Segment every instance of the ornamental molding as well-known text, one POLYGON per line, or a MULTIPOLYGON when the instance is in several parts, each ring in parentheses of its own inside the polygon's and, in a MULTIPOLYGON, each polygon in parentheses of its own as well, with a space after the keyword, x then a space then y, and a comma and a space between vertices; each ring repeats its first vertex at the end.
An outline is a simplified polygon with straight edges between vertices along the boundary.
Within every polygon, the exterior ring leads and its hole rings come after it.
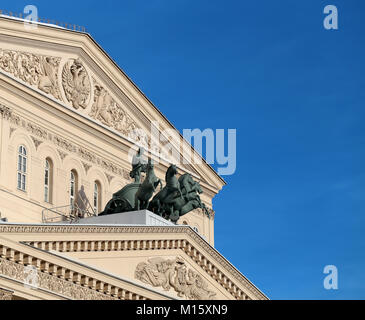
POLYGON ((105 177, 106 176, 109 183, 110 184, 114 178, 114 176, 112 176, 107 173, 105 173, 105 177))
POLYGON ((64 161, 64 160, 67 156, 68 154, 63 152, 59 150, 57 150, 58 153, 62 161, 64 161))
POLYGON ((12 127, 10 127, 9 134, 9 140, 11 138, 13 134, 17 129, 12 127))
POLYGON ((82 162, 82 164, 85 170, 85 171, 87 175, 89 171, 92 166, 84 162, 82 162))
POLYGON ((31 137, 31 138, 36 148, 37 151, 39 147, 43 142, 44 141, 41 141, 32 136, 31 137))
POLYGON ((11 292, 7 290, 0 288, 0 301, 9 301, 13 300, 13 292, 11 292))
MULTIPOLYGON (((60 278, 56 276, 42 272, 38 270, 37 271, 34 279, 37 284, 37 288, 47 290, 53 293, 56 293, 74 300, 115 300, 115 298, 111 297, 99 292, 81 286, 60 278)), ((8 277, 14 280, 19 281, 25 284, 27 283, 27 271, 25 266, 2 258, 0 258, 0 274, 8 277)))
POLYGON ((101 169, 106 170, 116 175, 120 176, 125 180, 130 181, 129 171, 95 154, 95 152, 91 151, 84 147, 82 147, 64 138, 57 134, 55 134, 40 126, 32 122, 25 119, 13 112, 10 108, 0 105, 0 114, 13 125, 23 129, 34 136, 31 137, 36 146, 46 141, 63 150, 57 149, 62 160, 64 160, 67 155, 64 151, 74 154, 81 159, 89 162, 100 167, 101 169))
POLYGON ((190 237, 193 241, 183 240, 176 240, 173 235, 170 240, 136 240, 114 241, 109 240, 101 241, 54 241, 28 242, 29 245, 46 250, 53 250, 61 252, 103 251, 130 250, 160 250, 179 249, 183 251, 215 280, 231 294, 238 299, 248 300, 249 298, 246 293, 248 291, 259 300, 265 300, 269 299, 246 278, 227 260, 194 231, 189 227, 182 226, 166 227, 121 227, 83 226, 27 225, 0 225, 0 233, 15 233, 20 234, 24 233, 57 234, 106 234, 181 234, 185 234, 190 237), (230 274, 229 279, 224 273, 230 274), (193 242, 199 244, 196 247, 193 242), (241 287, 245 288, 243 292, 241 287))
POLYGON ((30 253, 29 250, 14 249, 8 246, 0 244, 0 276, 6 277, 19 282, 33 289, 41 289, 75 300, 149 300, 149 298, 139 293, 130 287, 131 282, 123 284, 124 280, 113 277, 112 281, 99 278, 98 276, 90 276, 86 270, 82 271, 77 271, 69 265, 65 266, 58 263, 44 260, 48 258, 40 258, 30 253), (123 286, 128 284, 128 289, 123 286))
POLYGON ((174 290, 180 298, 185 298, 188 300, 215 300, 216 293, 208 289, 208 283, 198 273, 187 267, 185 261, 180 257, 173 259, 165 259, 158 257, 151 258, 146 262, 142 262, 137 265, 135 272, 135 278, 144 283, 155 287, 161 287, 166 291, 174 290))
POLYGON ((196 209, 194 212, 196 212, 200 215, 203 216, 207 216, 209 219, 214 220, 215 218, 215 211, 211 208, 207 206, 206 205, 206 210, 204 210, 201 208, 196 209))
POLYGON ((3 119, 9 119, 12 113, 12 112, 10 108, 5 106, 5 105, 0 104, 0 114, 3 119))

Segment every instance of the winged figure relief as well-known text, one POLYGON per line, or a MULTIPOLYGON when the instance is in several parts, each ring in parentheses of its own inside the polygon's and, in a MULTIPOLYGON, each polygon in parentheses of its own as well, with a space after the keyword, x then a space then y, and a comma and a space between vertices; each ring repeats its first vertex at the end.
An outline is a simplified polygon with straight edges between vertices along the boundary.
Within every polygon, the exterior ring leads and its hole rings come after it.
POLYGON ((115 103, 111 96, 110 95, 103 87, 99 85, 95 85, 94 96, 94 102, 92 106, 92 109, 89 115, 93 118, 100 121, 104 124, 108 126, 112 126, 114 121, 111 109, 115 103))
POLYGON ((76 109, 83 108, 81 109, 86 109, 91 89, 90 81, 86 70, 79 59, 71 61, 64 66, 62 74, 62 82, 63 86, 66 96, 67 100, 72 103, 73 107, 76 109))
POLYGON ((40 65, 41 66, 42 74, 39 80, 38 87, 41 90, 47 93, 50 93, 55 97, 60 100, 61 100, 61 98, 59 88, 57 82, 57 70, 59 63, 59 59, 54 58, 50 57, 42 57, 40 65))
POLYGON ((61 100, 60 89, 57 81, 58 77, 58 69, 61 58, 41 55, 25 52, 9 50, 4 50, 0 48, 0 69, 10 74, 24 82, 32 86, 36 86, 45 93, 53 95, 56 99, 61 100))

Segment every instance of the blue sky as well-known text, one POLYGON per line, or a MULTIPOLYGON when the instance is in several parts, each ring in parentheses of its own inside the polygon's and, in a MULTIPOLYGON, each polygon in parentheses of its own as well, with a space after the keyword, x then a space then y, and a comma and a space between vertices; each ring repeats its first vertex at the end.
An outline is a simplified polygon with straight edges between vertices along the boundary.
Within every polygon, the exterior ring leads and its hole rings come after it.
POLYGON ((216 213, 215 231, 217 249, 272 299, 365 299, 365 104, 365 28, 364 24, 365 4, 364 0, 308 0, 252 1, 180 0, 74 1, 63 0, 62 4, 48 1, 2 1, 1 8, 21 12, 26 4, 35 4, 39 10, 39 16, 86 26, 87 30, 179 130, 190 128, 237 129, 237 174, 225 178, 228 184, 213 202, 216 213), (339 291, 326 291, 323 287, 323 270, 326 265, 337 265, 339 272, 339 291), (337 5, 339 12, 339 31, 328 31, 323 28, 324 7, 330 4, 337 5))

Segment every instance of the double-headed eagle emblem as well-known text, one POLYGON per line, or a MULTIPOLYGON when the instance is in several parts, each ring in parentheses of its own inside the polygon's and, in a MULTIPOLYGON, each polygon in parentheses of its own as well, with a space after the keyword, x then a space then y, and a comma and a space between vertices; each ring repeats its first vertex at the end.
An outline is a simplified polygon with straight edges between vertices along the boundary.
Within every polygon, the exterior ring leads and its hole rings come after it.
POLYGON ((79 59, 68 62, 64 67, 62 74, 62 82, 63 86, 66 96, 67 100, 71 103, 75 109, 80 109, 78 108, 86 109, 89 100, 91 88, 90 81, 89 77, 85 68, 79 59))

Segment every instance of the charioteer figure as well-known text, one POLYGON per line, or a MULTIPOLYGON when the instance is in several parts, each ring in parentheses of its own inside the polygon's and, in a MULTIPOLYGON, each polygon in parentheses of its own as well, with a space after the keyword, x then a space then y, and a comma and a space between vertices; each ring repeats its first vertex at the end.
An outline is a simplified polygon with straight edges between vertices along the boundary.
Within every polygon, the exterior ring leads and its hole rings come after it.
POLYGON ((135 183, 140 183, 141 177, 141 173, 146 173, 147 163, 147 161, 143 158, 144 150, 143 148, 140 148, 137 153, 137 154, 133 156, 132 163, 132 170, 130 173, 130 177, 135 180, 135 183))
POLYGON ((201 201, 200 196, 203 192, 199 182, 194 181, 190 174, 185 174, 177 178, 178 171, 176 165, 172 165, 168 168, 165 178, 166 185, 163 187, 161 180, 157 178, 154 172, 154 165, 151 159, 147 162, 143 157, 144 149, 140 148, 137 154, 133 157, 132 170, 130 173, 131 178, 135 179, 134 183, 129 184, 113 195, 113 197, 106 206, 104 212, 100 213, 101 216, 105 215, 142 210, 148 210, 176 224, 180 218, 195 209, 199 208, 207 212, 205 205, 201 201), (146 177, 141 184, 141 172, 146 173, 146 177), (160 191, 155 195, 159 184, 161 187, 160 191))

